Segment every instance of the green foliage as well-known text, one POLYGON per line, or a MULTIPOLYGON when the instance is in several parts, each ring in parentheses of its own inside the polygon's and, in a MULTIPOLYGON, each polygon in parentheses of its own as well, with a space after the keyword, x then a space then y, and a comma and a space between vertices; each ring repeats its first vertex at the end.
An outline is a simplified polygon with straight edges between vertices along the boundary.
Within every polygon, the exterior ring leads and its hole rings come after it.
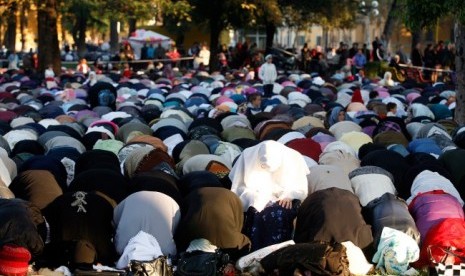
POLYGON ((253 23, 253 13, 256 8, 254 3, 243 0, 189 0, 188 2, 192 8, 192 19, 198 23, 206 23, 208 22, 216 24, 221 29, 228 27, 241 27, 253 23))
POLYGON ((14 6, 16 7, 25 6, 30 7, 30 6, 33 1, 34 0, 0 0, 0 16, 3 16, 9 12, 14 6))
POLYGON ((250 10, 252 11, 251 15, 255 23, 263 25, 269 22, 273 23, 276 27, 282 25, 285 14, 290 20, 295 13, 296 15, 295 11, 290 10, 286 10, 285 6, 280 5, 279 1, 273 0, 256 0, 251 2, 250 6, 254 6, 254 9, 250 10), (284 13, 288 12, 289 14, 284 13))
POLYGON ((189 3, 189 2, 185 0, 180 0, 182 1, 163 1, 162 5, 161 6, 163 12, 163 16, 167 19, 168 19, 174 22, 176 26, 180 26, 181 25, 192 21, 191 13, 192 11, 192 7, 189 3))
POLYGON ((100 31, 104 31, 104 30, 107 25, 101 18, 101 6, 102 2, 97 0, 72 0, 70 1, 62 1, 60 4, 60 11, 62 15, 63 20, 62 21, 64 28, 71 32, 73 36, 80 30, 78 30, 82 23, 87 27, 94 28, 100 31))
POLYGON ((353 0, 282 0, 283 4, 293 8, 301 13, 300 22, 302 25, 317 24, 331 28, 349 28, 354 25, 357 14, 358 2, 353 0))
POLYGON ((161 0, 102 0, 100 1, 96 0, 101 3, 102 10, 106 12, 108 17, 119 19, 117 20, 128 19, 135 19, 139 20, 150 19, 157 15, 160 10, 161 3, 165 1, 161 0))
POLYGON ((434 0, 401 0, 401 9, 405 24, 412 29, 421 29, 431 27, 435 25, 438 19, 448 15, 453 15, 458 20, 465 24, 465 6, 463 0, 444 0, 440 1, 434 0))

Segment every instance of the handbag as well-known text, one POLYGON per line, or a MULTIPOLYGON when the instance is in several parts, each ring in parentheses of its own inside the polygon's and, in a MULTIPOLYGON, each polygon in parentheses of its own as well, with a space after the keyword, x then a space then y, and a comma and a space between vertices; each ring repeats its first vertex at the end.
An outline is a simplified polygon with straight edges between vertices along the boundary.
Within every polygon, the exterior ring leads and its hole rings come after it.
POLYGON ((428 245, 427 249, 430 261, 434 266, 435 271, 437 276, 465 276, 465 255, 461 252, 455 251, 450 247, 446 248, 442 246, 436 245, 428 245), (452 262, 454 264, 449 264, 452 262))
POLYGON ((169 276, 173 275, 173 271, 172 267, 168 262, 167 256, 161 256, 151 261, 145 261, 131 260, 129 267, 130 271, 129 270, 128 276, 169 276))
POLYGON ((208 252, 200 251, 186 252, 182 254, 177 267, 175 274, 177 276, 193 276, 197 275, 208 276, 222 275, 222 271, 227 264, 229 260, 229 255, 222 253, 219 249, 214 252, 208 252))

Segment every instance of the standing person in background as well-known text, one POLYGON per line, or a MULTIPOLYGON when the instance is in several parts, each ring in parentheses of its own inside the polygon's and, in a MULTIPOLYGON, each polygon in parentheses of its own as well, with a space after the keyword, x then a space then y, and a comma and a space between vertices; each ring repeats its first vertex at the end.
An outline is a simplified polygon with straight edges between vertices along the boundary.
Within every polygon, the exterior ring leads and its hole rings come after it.
POLYGON ((84 59, 81 59, 76 69, 76 71, 77 71, 83 74, 88 74, 90 70, 90 68, 87 63, 87 60, 83 58, 84 59))
POLYGON ((154 49, 153 44, 150 44, 148 48, 147 49, 147 59, 154 59, 155 55, 155 47, 154 49))
POLYGON ((130 61, 134 60, 134 53, 132 48, 130 44, 128 43, 124 45, 122 53, 122 60, 130 62, 130 61))
POLYGON ((442 67, 444 67, 447 55, 447 50, 445 46, 444 41, 440 40, 442 41, 439 41, 435 48, 436 48, 436 53, 437 57, 436 58, 436 64, 434 65, 440 65, 442 69, 442 67))
POLYGON ((358 69, 363 69, 365 66, 367 62, 366 58, 362 51, 362 49, 359 49, 357 53, 354 55, 353 60, 353 65, 358 69))
MULTIPOLYGON (((435 50, 433 46, 433 44, 429 43, 425 49, 424 52, 424 67, 429 68, 434 68, 436 64, 436 55, 435 50)), ((431 79, 431 81, 435 82, 436 73, 428 70, 425 73, 426 77, 431 79)))
POLYGON ((210 55, 210 51, 208 50, 206 45, 203 45, 199 53, 198 57, 200 62, 199 64, 203 64, 205 68, 209 66, 210 55))
POLYGON ((146 43, 144 43, 143 47, 141 49, 141 54, 140 58, 141 60, 145 60, 147 59, 147 55, 148 47, 146 43))
POLYGON ((32 47, 29 52, 24 54, 22 58, 23 66, 24 70, 28 72, 31 72, 32 66, 32 58, 33 52, 32 47))
POLYGON ((411 56, 411 62, 413 66, 423 67, 423 56, 420 49, 421 48, 421 44, 419 43, 417 43, 415 47, 412 51, 411 56))
POLYGON ((189 63, 190 67, 196 69, 194 61, 196 57, 197 57, 200 50, 198 42, 194 42, 194 44, 189 48, 187 53, 189 57, 192 57, 193 59, 189 61, 189 63))
POLYGON ((165 59, 166 57, 166 51, 162 46, 160 42, 155 50, 154 55, 155 59, 165 59))
POLYGON ((170 51, 166 53, 166 55, 171 61, 173 67, 178 67, 179 61, 179 60, 181 57, 180 53, 178 52, 177 47, 173 46, 170 50, 170 51))
POLYGON ((37 53, 33 53, 32 58, 33 69, 36 70, 38 69, 38 55, 37 53))
POLYGON ((358 48, 358 43, 353 43, 352 49, 351 47, 349 50, 349 58, 353 59, 352 58, 358 53, 359 46, 358 48))
POLYGON ((332 74, 336 71, 340 69, 339 64, 339 60, 340 58, 338 54, 337 53, 335 48, 331 48, 328 52, 326 57, 330 70, 330 74, 332 74))
POLYGON ((224 73, 225 75, 226 71, 230 69, 232 60, 230 50, 226 44, 222 44, 220 48, 219 54, 220 71, 224 73))
MULTIPOLYGON (((443 46, 443 42, 441 41, 433 48, 434 58, 434 69, 442 69, 442 62, 444 55, 443 46)), ((439 73, 438 71, 433 71, 431 77, 431 81, 434 83, 438 81, 439 73)))
POLYGON ((260 67, 259 72, 259 77, 262 81, 264 86, 263 85, 265 95, 263 96, 267 97, 271 97, 273 93, 273 89, 274 83, 277 78, 277 71, 275 66, 272 62, 272 55, 270 54, 265 57, 265 63, 260 67))
POLYGON ((376 56, 378 61, 382 61, 386 60, 386 52, 383 44, 378 44, 378 46, 376 52, 376 56))
POLYGON ((228 69, 228 61, 226 56, 224 52, 220 52, 218 55, 218 58, 220 70, 222 72, 226 72, 228 69))
POLYGON ((362 51, 366 58, 367 63, 369 61, 370 61, 371 58, 370 51, 368 48, 367 44, 363 44, 362 51))
POLYGON ((404 51, 404 46, 399 44, 398 49, 396 53, 400 58, 400 59, 399 63, 402 64, 409 64, 409 60, 407 55, 404 51))
POLYGON ((446 66, 449 66, 450 70, 455 70, 455 63, 456 49, 455 44, 451 43, 447 45, 448 49, 448 54, 449 56, 447 60, 449 62, 446 62, 446 66))
POLYGON ((329 69, 329 65, 326 59, 324 54, 320 52, 317 52, 317 58, 320 72, 319 70, 320 77, 321 76, 327 76, 329 69))
POLYGON ((423 60, 424 58, 424 66, 429 68, 433 68, 435 64, 435 59, 436 59, 434 50, 433 45, 432 43, 428 44, 424 51, 423 60))
POLYGON ((378 62, 380 61, 378 56, 377 53, 377 52, 379 45, 378 41, 379 41, 378 37, 376 37, 374 41, 372 43, 372 57, 374 62, 378 62))
POLYGON ((310 54, 310 50, 307 43, 305 43, 302 48, 301 53, 302 67, 301 69, 306 72, 307 72, 309 65, 309 63, 311 59, 310 54))
POLYGON ((8 70, 17 70, 18 68, 19 57, 18 56, 15 51, 16 50, 12 50, 10 54, 8 56, 8 70))
POLYGON ((341 68, 347 64, 347 59, 349 59, 349 52, 347 48, 349 46, 346 44, 342 43, 342 47, 339 52, 339 57, 340 55, 339 61, 339 65, 338 63, 339 68, 341 68))

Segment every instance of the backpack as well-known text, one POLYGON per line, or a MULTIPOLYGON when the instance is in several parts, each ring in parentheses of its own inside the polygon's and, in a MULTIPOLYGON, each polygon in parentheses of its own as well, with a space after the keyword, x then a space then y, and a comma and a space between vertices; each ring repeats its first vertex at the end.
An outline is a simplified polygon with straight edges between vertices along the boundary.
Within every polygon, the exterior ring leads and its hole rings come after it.
POLYGON ((200 251, 186 252, 182 254, 180 259, 178 263, 177 269, 175 273, 176 276, 196 276, 194 275, 211 276, 222 275, 222 271, 224 267, 229 261, 229 256, 225 254, 218 250, 213 253, 200 251))

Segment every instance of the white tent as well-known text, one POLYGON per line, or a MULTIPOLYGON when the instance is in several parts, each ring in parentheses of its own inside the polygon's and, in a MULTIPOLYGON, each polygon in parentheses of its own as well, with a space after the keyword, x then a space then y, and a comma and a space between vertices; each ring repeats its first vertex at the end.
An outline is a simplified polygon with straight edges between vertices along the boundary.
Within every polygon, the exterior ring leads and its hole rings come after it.
POLYGON ((139 29, 128 39, 128 43, 129 42, 134 51, 135 59, 140 59, 141 50, 144 44, 153 44, 155 48, 160 43, 165 49, 169 49, 172 43, 172 39, 168 37, 152 31, 148 30, 139 29))

